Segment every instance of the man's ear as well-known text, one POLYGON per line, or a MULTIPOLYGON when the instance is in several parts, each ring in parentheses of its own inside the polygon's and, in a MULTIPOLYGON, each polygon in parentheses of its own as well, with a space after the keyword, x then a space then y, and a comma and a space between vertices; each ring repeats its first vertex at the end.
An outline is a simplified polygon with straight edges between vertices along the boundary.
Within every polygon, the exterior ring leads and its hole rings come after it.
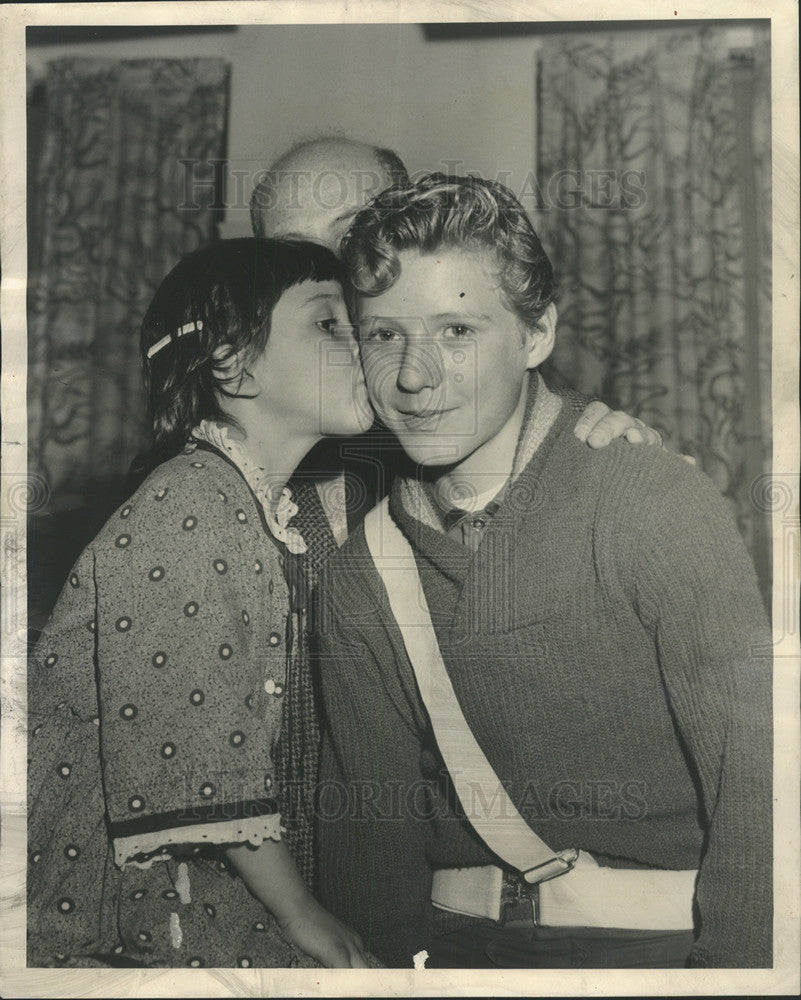
POLYGON ((552 301, 534 327, 528 329, 526 334, 528 350, 527 368, 532 369, 543 363, 551 354, 554 348, 557 319, 557 312, 555 304, 552 301))

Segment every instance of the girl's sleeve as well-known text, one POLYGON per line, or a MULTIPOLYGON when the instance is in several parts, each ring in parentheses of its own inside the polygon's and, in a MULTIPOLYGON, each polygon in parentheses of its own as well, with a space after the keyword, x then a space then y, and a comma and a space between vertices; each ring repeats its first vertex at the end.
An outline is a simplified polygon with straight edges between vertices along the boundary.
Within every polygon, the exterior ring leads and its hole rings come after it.
POLYGON ((221 489, 208 498, 200 476, 194 490, 142 489, 110 525, 97 549, 95 568, 98 691, 105 799, 117 865, 173 855, 178 845, 222 844, 280 838, 280 821, 274 796, 271 752, 280 727, 286 612, 270 595, 284 593, 277 579, 273 588, 254 505, 241 506, 221 489))
MULTIPOLYGON (((38 864, 41 854, 39 848, 52 839, 54 825, 60 824, 75 797, 82 800, 89 812, 88 799, 100 793, 100 767, 98 757, 98 712, 95 679, 95 597, 93 585, 93 553, 91 545, 82 554, 72 568, 51 616, 29 658, 27 679, 28 739, 28 786, 29 836, 38 874, 44 866, 38 864)), ((76 829, 72 837, 66 837, 67 844, 80 835, 76 829)))
MULTIPOLYGON (((38 737, 43 727, 65 710, 72 717, 85 721, 95 719, 97 708, 93 666, 95 651, 95 596, 93 586, 94 549, 90 545, 76 561, 62 589, 51 616, 30 656, 28 668, 28 722, 33 736, 38 737)), ((38 755, 34 754, 33 759, 38 765, 38 755)))

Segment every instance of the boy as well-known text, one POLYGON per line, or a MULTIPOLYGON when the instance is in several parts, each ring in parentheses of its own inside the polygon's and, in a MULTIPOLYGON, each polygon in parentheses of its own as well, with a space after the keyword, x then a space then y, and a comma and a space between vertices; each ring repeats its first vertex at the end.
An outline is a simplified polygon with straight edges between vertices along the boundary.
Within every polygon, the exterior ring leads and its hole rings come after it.
MULTIPOLYGON (((254 235, 273 238, 310 240, 324 244, 338 256, 342 239, 356 214, 374 195, 396 183, 409 183, 406 167, 395 152, 340 136, 327 136, 296 143, 273 163, 252 193, 250 209, 254 235)), ((375 433, 350 440, 343 451, 343 441, 329 442, 314 451, 292 483, 299 509, 296 524, 310 547, 307 563, 312 583, 319 568, 385 491, 394 473, 395 445, 385 440, 378 449, 375 433)), ((584 411, 574 430, 578 437, 594 448, 601 448, 620 435, 633 444, 661 445, 660 433, 625 413, 611 410, 600 400, 590 402, 578 394, 562 388, 570 404, 584 411)))
POLYGON ((318 819, 322 901, 363 933, 367 946, 390 965, 408 965, 417 950, 428 949, 430 967, 613 967, 762 966, 771 964, 771 788, 770 641, 752 567, 721 497, 706 476, 659 449, 583 449, 572 433, 576 415, 545 387, 536 369, 552 351, 556 325, 552 268, 522 207, 504 186, 476 179, 428 175, 412 186, 389 189, 359 215, 345 247, 370 401, 410 458, 408 474, 395 479, 387 507, 375 510, 328 566, 322 581, 321 680, 326 719, 318 819), (406 599, 393 581, 393 568, 417 567, 406 599))

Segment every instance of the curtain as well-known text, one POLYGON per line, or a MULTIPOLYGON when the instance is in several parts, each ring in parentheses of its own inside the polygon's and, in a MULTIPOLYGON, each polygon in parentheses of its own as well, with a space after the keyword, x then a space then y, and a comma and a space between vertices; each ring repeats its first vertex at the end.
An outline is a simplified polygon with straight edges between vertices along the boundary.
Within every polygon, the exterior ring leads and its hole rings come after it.
POLYGON ((539 97, 538 228, 555 264, 560 294, 555 367, 578 389, 638 416, 661 432, 669 449, 694 456, 730 501, 766 594, 770 577, 769 527, 765 501, 771 451, 770 45, 768 28, 734 36, 723 28, 565 35, 549 38, 541 56, 539 97))
POLYGON ((37 153, 29 175, 29 468, 47 481, 51 495, 45 513, 113 505, 131 459, 147 441, 146 411, 138 351, 138 326, 158 283, 182 255, 215 238, 221 193, 211 182, 209 161, 224 157, 229 66, 219 59, 121 61, 65 58, 48 64, 43 103, 29 121, 38 122, 44 131, 29 141, 37 153), (188 167, 181 160, 199 161, 188 167))

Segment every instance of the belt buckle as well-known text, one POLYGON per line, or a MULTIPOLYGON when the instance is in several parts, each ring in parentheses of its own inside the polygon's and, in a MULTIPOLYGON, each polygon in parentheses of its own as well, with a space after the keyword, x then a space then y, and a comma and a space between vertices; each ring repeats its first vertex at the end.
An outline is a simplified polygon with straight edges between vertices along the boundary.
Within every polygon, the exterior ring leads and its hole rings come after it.
POLYGON ((539 910, 539 888, 537 884, 529 884, 518 873, 504 872, 501 894, 501 915, 499 921, 500 926, 515 925, 537 925, 539 910))
POLYGON ((572 870, 578 859, 579 852, 573 847, 560 852, 547 862, 521 873, 504 871, 501 893, 501 914, 499 922, 503 926, 511 924, 532 924, 538 927, 540 916, 540 901, 539 888, 540 884, 563 875, 572 870))
POLYGON ((569 848, 558 853, 552 859, 523 872, 522 876, 525 882, 533 885, 542 883, 566 874, 573 869, 578 859, 579 853, 575 848, 569 848))

